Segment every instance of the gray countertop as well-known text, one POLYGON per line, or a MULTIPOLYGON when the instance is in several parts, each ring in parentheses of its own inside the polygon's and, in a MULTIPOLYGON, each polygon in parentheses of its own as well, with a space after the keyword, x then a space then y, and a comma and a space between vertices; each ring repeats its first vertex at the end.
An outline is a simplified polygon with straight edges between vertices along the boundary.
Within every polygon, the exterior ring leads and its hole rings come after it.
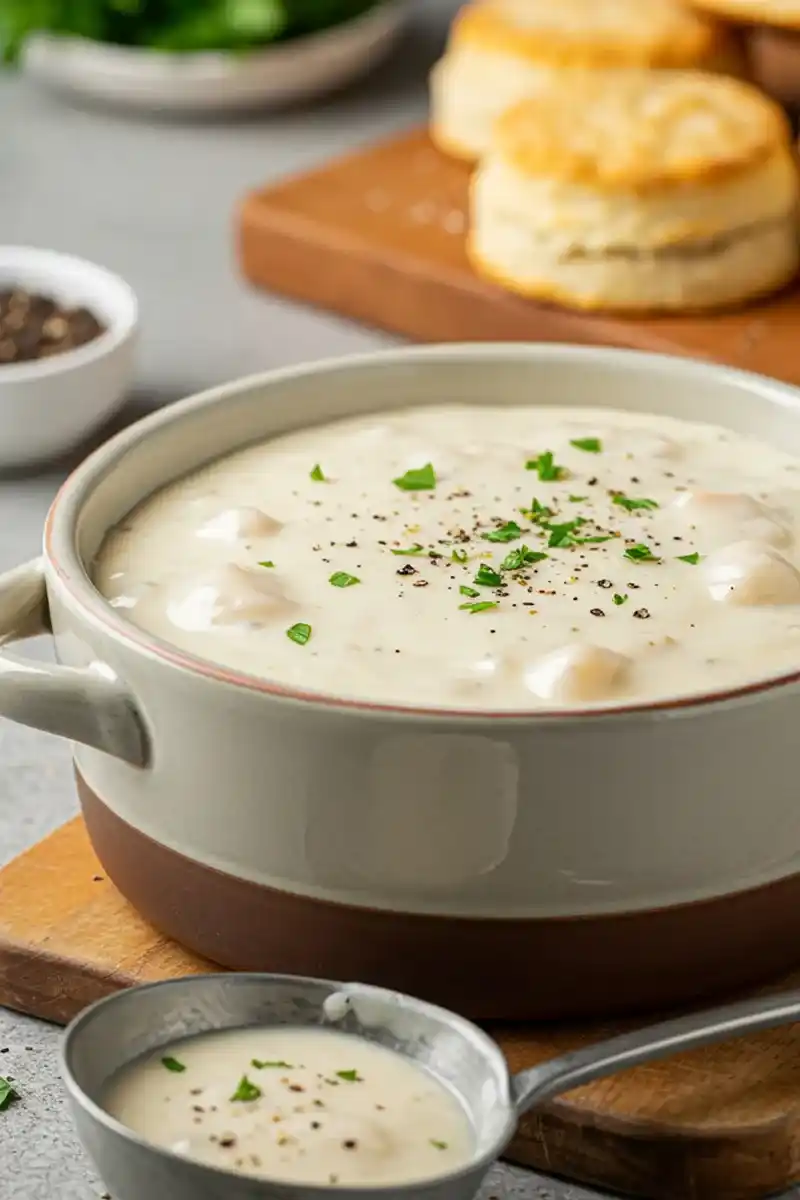
MULTIPOLYGON (((237 277, 231 249, 232 215, 237 198, 250 188, 331 157, 345 149, 422 119, 426 109, 425 74, 439 49, 451 0, 425 0, 402 52, 371 81, 312 109, 234 122, 171 124, 73 109, 11 75, 0 75, 0 238, 3 242, 48 246, 99 261, 126 277, 142 304, 143 332, 137 383, 127 416, 224 380, 292 362, 377 348, 390 340, 375 333, 245 288, 237 277)), ((40 1200, 90 1200, 104 1191, 76 1142, 64 1105, 57 1070, 58 1030, 0 1009, 0 1074, 15 1076, 23 1099, 0 1117, 0 1196, 40 1200)), ((0 721, 0 861, 7 860, 72 815, 76 807, 64 743, 0 721)), ((44 515, 68 465, 36 475, 0 479, 0 571, 38 554, 44 515)), ((544 1200, 587 1200, 591 1193, 509 1168, 496 1168, 484 1195, 544 1200)))

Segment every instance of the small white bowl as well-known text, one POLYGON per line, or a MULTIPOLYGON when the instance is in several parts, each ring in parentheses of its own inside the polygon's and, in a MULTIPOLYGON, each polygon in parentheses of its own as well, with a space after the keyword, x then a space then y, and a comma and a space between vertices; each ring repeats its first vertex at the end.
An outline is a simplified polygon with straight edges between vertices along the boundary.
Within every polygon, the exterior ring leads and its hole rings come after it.
POLYGON ((101 267, 68 255, 26 247, 0 246, 0 289, 14 286, 55 299, 59 303, 87 307, 107 329, 102 335, 82 347, 35 361, 0 366, 0 467, 11 467, 52 459, 79 445, 120 407, 132 376, 138 309, 135 295, 124 281, 101 267))
POLYGON ((24 50, 24 67, 36 80, 72 94, 126 108, 177 114, 229 112, 263 106, 276 106, 321 95, 363 74, 386 54, 403 26, 410 0, 384 0, 360 16, 320 32, 245 53, 168 53, 42 34, 32 37, 24 50))

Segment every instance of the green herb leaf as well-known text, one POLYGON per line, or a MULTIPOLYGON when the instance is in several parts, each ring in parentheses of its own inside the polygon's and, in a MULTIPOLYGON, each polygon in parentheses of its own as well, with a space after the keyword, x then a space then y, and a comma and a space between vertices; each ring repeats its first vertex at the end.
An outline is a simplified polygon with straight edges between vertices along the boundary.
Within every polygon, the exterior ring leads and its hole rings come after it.
POLYGON ((310 473, 310 478, 314 481, 321 482, 326 481, 326 477, 324 474, 320 464, 315 464, 310 473))
POLYGON ((470 597, 474 598, 480 595, 479 591, 465 585, 461 585, 459 589, 460 594, 470 597))
POLYGON ((359 1082, 363 1081, 356 1069, 350 1069, 346 1070, 340 1070, 335 1073, 338 1078, 350 1082, 359 1082))
POLYGON ((401 490, 410 491, 430 490, 435 488, 437 482, 433 465, 429 463, 418 469, 411 469, 402 476, 393 480, 394 484, 401 490))
POLYGON ((636 498, 628 497, 622 494, 615 494, 613 497, 613 503, 624 508, 628 511, 633 511, 645 509, 657 509, 659 505, 657 501, 647 498, 636 498))
POLYGON ((451 554, 451 560, 454 562, 464 564, 469 561, 469 556, 465 550, 454 549, 451 554))
POLYGON ((571 446, 582 451, 592 453, 600 453, 602 449, 602 445, 599 438, 587 438, 575 439, 570 441, 571 446))
POLYGON ((502 585, 502 578, 499 573, 486 564, 481 564, 478 569, 474 578, 473 582, 479 586, 496 587, 502 585))
POLYGON ((545 553, 531 550, 525 545, 510 551, 501 564, 501 570, 512 571, 518 570, 527 565, 532 565, 550 557, 545 553))
POLYGON ((582 519, 578 518, 571 521, 554 525, 547 525, 544 527, 550 531, 550 537, 547 545, 552 548, 563 547, 567 547, 575 544, 574 531, 585 523, 582 519))
POLYGON ((168 1070, 175 1073, 183 1073, 186 1069, 186 1065, 175 1058, 170 1056, 166 1056, 161 1059, 162 1065, 168 1070))
POLYGON ((612 598, 614 605, 620 606, 624 604, 628 599, 628 594, 622 594, 614 593, 612 598))
POLYGON ((275 565, 273 561, 265 560, 267 561, 261 561, 257 564, 264 568, 274 568, 275 565))
POLYGON ((429 1139, 432 1146, 440 1150, 446 1150, 448 1147, 448 1143, 446 1142, 434 1139, 429 1139))
POLYGON ((310 640, 312 633, 312 628, 309 624, 303 623, 296 623, 286 631, 288 638, 299 645, 305 645, 310 640))
POLYGON ((281 1060, 271 1061, 264 1061, 256 1059, 251 1059, 251 1066, 257 1069, 293 1069, 293 1065, 281 1060))
POLYGON ((18 1093, 10 1081, 0 1076, 0 1112, 5 1111, 9 1106, 20 1098, 18 1093))
POLYGON ((609 541, 614 539, 615 535, 612 534, 608 535, 600 535, 581 538, 573 538, 573 544, 578 545, 597 544, 609 541))
POLYGON ((561 480, 566 474, 565 468, 554 463, 554 456, 552 451, 541 452, 535 459, 527 460, 526 465, 526 470, 535 470, 538 474, 540 481, 547 482, 561 480))
POLYGON ((638 544, 627 547, 624 553, 624 557, 633 562, 639 563, 652 562, 661 562, 660 558, 654 555, 648 546, 644 544, 638 544))
POLYGON ((360 579, 346 572, 339 571, 331 575, 329 582, 332 585, 339 588, 347 588, 360 583, 360 579))
POLYGON ((499 606, 497 602, 491 602, 484 601, 480 602, 463 604, 459 606, 459 609, 468 611, 472 614, 498 608, 499 606))
POLYGON ((246 1075, 243 1075, 235 1091, 229 1099, 233 1102, 249 1102, 254 1101, 260 1098, 262 1094, 261 1089, 250 1081, 246 1075))
POLYGON ((582 495, 569 495, 569 501, 575 503, 579 503, 588 500, 588 496, 582 495))
POLYGON ((697 565, 701 560, 701 556, 697 551, 689 554, 681 556, 677 556, 678 560, 693 565, 697 565))
POLYGON ((522 531, 519 525, 514 521, 509 521, 502 526, 480 536, 485 540, 497 543, 507 543, 517 539, 522 535, 522 531))
POLYGON ((548 519, 554 515, 554 511, 548 507, 541 504, 535 496, 531 501, 531 505, 529 509, 521 508, 520 511, 526 518, 538 524, 544 524, 548 519))
POLYGON ((398 556, 417 556, 425 553, 425 549, 419 542, 410 547, 391 549, 391 554, 398 556))

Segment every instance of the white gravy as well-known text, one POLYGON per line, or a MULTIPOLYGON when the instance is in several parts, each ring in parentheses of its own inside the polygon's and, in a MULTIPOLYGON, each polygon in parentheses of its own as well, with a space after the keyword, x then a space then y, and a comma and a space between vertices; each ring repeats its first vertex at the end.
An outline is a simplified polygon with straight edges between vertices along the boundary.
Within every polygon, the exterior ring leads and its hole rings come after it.
POLYGON ((103 1105, 112 1116, 150 1142, 206 1164, 245 1174, 307 1184, 402 1184, 446 1174, 467 1164, 474 1154, 474 1136, 464 1108, 445 1086, 407 1058, 360 1038, 334 1031, 289 1026, 213 1032, 182 1041, 124 1069, 110 1083, 103 1105))
POLYGON ((149 498, 108 536, 97 561, 95 579, 101 592, 140 627, 194 655, 290 688, 376 702, 461 709, 523 709, 620 704, 723 689, 800 665, 800 459, 718 427, 617 411, 486 406, 409 409, 302 430, 221 458, 149 498))

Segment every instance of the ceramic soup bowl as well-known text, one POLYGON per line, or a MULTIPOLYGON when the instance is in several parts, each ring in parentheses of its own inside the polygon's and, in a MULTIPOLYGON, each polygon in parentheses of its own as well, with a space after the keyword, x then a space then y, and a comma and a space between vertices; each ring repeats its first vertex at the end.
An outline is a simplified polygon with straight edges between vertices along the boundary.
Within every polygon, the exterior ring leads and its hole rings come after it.
POLYGON ((102 865, 124 895, 159 929, 218 964, 235 968, 368 979, 483 1018, 546 1018, 668 1004, 763 978, 795 961, 800 933, 800 818, 793 750, 800 721, 800 672, 686 700, 631 704, 608 711, 464 712, 393 707, 289 689, 194 658, 134 627, 92 587, 89 568, 107 530, 153 490, 221 454, 259 439, 334 418, 441 402, 606 406, 716 422, 800 454, 800 394, 778 383, 703 363, 611 350, 542 345, 480 345, 411 349, 287 370, 234 383, 153 414, 97 450, 65 483, 48 516, 43 557, 0 580, 0 632, 7 641, 52 629, 61 666, 40 665, 6 650, 0 655, 0 714, 75 740, 76 777, 86 823, 102 865))

